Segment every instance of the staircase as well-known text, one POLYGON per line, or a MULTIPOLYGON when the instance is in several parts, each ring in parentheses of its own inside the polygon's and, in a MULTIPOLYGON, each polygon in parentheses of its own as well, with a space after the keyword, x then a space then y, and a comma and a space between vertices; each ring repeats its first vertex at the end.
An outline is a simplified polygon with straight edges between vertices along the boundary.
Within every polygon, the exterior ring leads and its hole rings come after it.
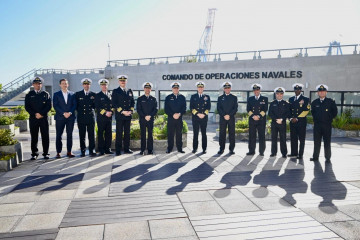
POLYGON ((32 86, 32 80, 35 75, 36 75, 37 71, 42 70, 40 69, 32 69, 32 70, 26 73, 12 81, 4 85, 0 94, 0 106, 4 104, 24 91, 32 86))

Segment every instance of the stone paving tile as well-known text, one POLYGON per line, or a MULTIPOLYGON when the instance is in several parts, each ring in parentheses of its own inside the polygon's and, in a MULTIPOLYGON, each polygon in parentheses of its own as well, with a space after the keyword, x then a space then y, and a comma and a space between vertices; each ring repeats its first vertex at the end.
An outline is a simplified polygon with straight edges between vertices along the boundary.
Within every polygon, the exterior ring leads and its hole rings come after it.
POLYGON ((66 228, 61 228, 56 238, 56 240, 74 240, 72 239, 81 240, 101 240, 103 239, 104 225, 93 225, 89 226, 72 227, 66 228))
POLYGON ((13 192, 11 193, 10 193, 1 198, 0 199, 0 203, 14 203, 29 202, 33 202, 39 199, 42 193, 43 192, 13 192))
POLYGON ((28 231, 23 231, 7 233, 0 233, 0 239, 5 240, 15 240, 13 239, 20 240, 51 240, 55 239, 59 229, 55 228, 53 229, 36 230, 28 231))
POLYGON ((343 213, 339 211, 336 207, 332 206, 327 206, 327 207, 307 208, 300 209, 308 215, 312 217, 316 220, 321 223, 333 222, 340 221, 354 220, 354 219, 343 213))
POLYGON ((183 206, 189 216, 193 217, 198 216, 202 216, 218 214, 224 214, 225 212, 215 200, 211 200, 213 201, 195 202, 193 202, 183 203, 183 206))
POLYGON ((337 234, 341 237, 348 240, 358 240, 360 235, 360 222, 358 221, 347 221, 343 222, 338 222, 328 223, 324 223, 325 226, 337 234))
POLYGON ((104 240, 149 240, 151 239, 148 221, 139 221, 137 222, 125 222, 121 223, 107 224, 105 225, 104 240))
POLYGON ((107 197, 109 194, 109 188, 108 184, 104 184, 106 185, 99 185, 92 187, 78 189, 76 193, 74 198, 78 199, 79 198, 84 198, 103 197, 107 197), (97 187, 98 186, 100 187, 97 187))
POLYGON ((354 205, 347 205, 339 206, 337 207, 339 211, 340 211, 356 220, 360 220, 360 205, 358 204, 354 205))
POLYGON ((52 200, 50 201, 39 201, 34 203, 34 204, 28 212, 27 214, 36 214, 55 213, 65 213, 71 201, 69 200, 52 200))
POLYGON ((9 216, 14 216, 25 215, 34 203, 32 202, 28 203, 22 203, 4 204, 0 204, 0 217, 9 216))
POLYGON ((34 230, 47 229, 58 228, 64 216, 64 213, 47 213, 49 214, 28 215, 24 216, 22 220, 18 223, 14 230, 14 232, 21 231, 27 231, 34 230))
POLYGON ((43 193, 39 199, 39 201, 60 200, 64 200, 68 199, 69 200, 73 199, 77 190, 76 189, 64 190, 60 189, 60 190, 49 191, 43 192, 43 193))
POLYGON ((20 216, 12 216, 8 217, 0 217, 0 233, 3 233, 10 232, 10 231, 13 227, 19 220, 22 217, 20 216))
POLYGON ((196 234, 188 218, 178 218, 176 219, 170 219, 154 220, 150 220, 149 223, 152 239, 167 239, 192 236, 196 236, 196 234))
POLYGON ((182 203, 193 202, 210 201, 214 200, 208 191, 191 191, 187 192, 181 192, 177 193, 177 194, 179 198, 182 203))

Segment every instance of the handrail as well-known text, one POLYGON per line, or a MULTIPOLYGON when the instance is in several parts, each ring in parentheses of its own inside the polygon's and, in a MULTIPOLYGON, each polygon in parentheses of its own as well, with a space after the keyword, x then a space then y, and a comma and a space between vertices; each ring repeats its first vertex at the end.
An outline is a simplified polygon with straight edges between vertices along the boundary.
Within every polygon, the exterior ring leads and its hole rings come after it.
MULTIPOLYGON (((203 55, 210 58, 212 57, 214 61, 221 61, 221 55, 233 55, 235 56, 233 60, 239 60, 238 55, 244 54, 253 53, 252 59, 262 59, 261 53, 270 52, 278 52, 277 58, 282 58, 281 52, 290 51, 297 51, 296 57, 308 57, 309 55, 308 51, 314 49, 328 49, 330 46, 317 46, 315 47, 291 48, 270 49, 260 50, 247 51, 227 52, 215 53, 205 54, 203 55), (302 54, 304 50, 305 54, 302 54)), ((115 66, 115 67, 120 65, 124 66, 135 65, 140 65, 145 62, 150 61, 146 63, 150 65, 159 64, 170 64, 169 60, 173 60, 173 63, 178 63, 193 62, 186 59, 192 58, 198 56, 193 54, 188 55, 182 55, 166 56, 158 57, 136 58, 116 60, 111 60, 107 61, 107 66, 115 66), (167 60, 164 62, 161 60, 167 60)), ((352 54, 357 54, 357 47, 360 44, 346 44, 338 46, 346 48, 349 47, 354 47, 352 54)))

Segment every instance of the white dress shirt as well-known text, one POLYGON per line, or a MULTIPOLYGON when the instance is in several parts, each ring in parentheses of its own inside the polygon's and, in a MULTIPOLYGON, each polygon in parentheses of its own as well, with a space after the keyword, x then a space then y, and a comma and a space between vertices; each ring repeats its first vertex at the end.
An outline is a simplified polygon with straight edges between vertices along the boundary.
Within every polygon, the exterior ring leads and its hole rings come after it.
POLYGON ((67 104, 68 98, 68 91, 64 92, 62 91, 63 96, 66 104, 67 104))

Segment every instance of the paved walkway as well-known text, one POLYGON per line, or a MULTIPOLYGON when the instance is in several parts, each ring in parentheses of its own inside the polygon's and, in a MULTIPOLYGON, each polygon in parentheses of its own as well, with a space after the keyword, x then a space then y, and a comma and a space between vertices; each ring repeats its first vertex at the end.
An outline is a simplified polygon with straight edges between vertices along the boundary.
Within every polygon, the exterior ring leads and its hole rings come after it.
MULTIPOLYGON (((226 154, 217 156, 218 142, 215 136, 216 125, 210 124, 208 134, 209 144, 207 154, 191 154, 192 138, 191 125, 185 154, 157 152, 151 156, 130 155, 58 159, 27 161, 12 171, 0 174, 0 239, 124 239, 128 240, 149 239, 268 239, 360 239, 360 139, 334 139, 332 164, 325 164, 323 155, 320 163, 309 162, 313 147, 311 139, 307 139, 304 162, 295 159, 269 158, 270 142, 268 142, 265 157, 256 156, 246 158, 247 142, 236 142, 236 155, 230 156, 226 154)), ((22 141, 25 151, 25 160, 30 158, 30 142, 29 133, 23 133, 18 138, 22 141)), ((51 156, 55 156, 55 129, 51 126, 51 156)), ((75 126, 74 150, 79 155, 78 133, 75 126)))

